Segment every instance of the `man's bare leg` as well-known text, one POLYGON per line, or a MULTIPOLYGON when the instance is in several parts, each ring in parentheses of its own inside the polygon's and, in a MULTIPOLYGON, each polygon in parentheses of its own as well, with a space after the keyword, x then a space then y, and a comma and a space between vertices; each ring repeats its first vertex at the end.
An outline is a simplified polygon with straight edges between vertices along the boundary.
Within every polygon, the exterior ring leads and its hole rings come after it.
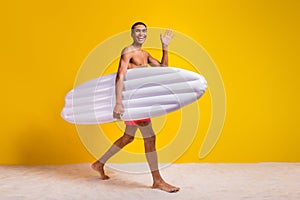
POLYGON ((151 127, 144 127, 140 128, 141 131, 144 138, 144 143, 146 156, 148 163, 153 179, 153 184, 152 188, 157 188, 167 192, 176 192, 180 190, 180 188, 169 184, 165 182, 161 176, 159 171, 158 166, 157 154, 155 144, 156 137, 152 129, 152 125, 150 123, 149 126, 151 127))
POLYGON ((91 168, 96 171, 99 172, 100 176, 100 178, 104 180, 110 178, 105 174, 104 170, 104 166, 107 160, 118 152, 125 146, 131 142, 133 141, 134 137, 125 133, 124 134, 124 135, 117 140, 103 156, 98 160, 91 165, 91 168))

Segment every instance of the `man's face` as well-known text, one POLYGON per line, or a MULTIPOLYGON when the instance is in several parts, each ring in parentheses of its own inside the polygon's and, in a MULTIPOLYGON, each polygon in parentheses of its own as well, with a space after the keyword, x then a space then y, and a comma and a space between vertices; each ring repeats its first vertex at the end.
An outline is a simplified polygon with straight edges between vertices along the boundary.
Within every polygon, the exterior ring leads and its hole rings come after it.
POLYGON ((147 36, 147 30, 145 26, 143 25, 137 25, 133 30, 131 35, 135 43, 142 44, 144 43, 147 36))

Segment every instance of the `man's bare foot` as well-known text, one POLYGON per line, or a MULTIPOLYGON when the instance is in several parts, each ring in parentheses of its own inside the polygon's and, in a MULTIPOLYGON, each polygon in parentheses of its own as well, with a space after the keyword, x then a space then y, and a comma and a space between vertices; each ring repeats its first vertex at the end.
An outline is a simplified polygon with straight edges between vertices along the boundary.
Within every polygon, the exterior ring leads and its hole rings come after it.
POLYGON ((161 181, 157 181, 154 183, 153 184, 152 188, 156 188, 164 191, 172 193, 173 192, 177 192, 181 189, 178 187, 176 187, 171 185, 167 183, 162 180, 161 181))
POLYGON ((94 162, 91 166, 92 169, 98 172, 99 172, 100 176, 101 179, 104 180, 109 179, 109 177, 105 174, 104 169, 104 164, 103 164, 98 161, 94 162))

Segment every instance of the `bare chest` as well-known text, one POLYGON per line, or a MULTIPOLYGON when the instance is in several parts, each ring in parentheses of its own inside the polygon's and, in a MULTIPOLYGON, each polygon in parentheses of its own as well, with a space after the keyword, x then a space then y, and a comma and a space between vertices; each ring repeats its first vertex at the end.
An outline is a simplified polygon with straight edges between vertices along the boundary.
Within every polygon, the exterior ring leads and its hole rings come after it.
POLYGON ((148 62, 148 54, 146 52, 142 51, 137 51, 133 53, 131 58, 129 62, 129 68, 133 68, 147 66, 148 62))

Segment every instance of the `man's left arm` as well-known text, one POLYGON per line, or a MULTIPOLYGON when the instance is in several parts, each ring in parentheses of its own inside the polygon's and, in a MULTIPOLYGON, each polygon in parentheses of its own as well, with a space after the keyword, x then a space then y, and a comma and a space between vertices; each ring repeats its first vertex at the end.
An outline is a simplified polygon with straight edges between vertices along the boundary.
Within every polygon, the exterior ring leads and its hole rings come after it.
POLYGON ((161 62, 160 62, 154 58, 149 54, 149 56, 148 61, 151 66, 168 66, 168 46, 173 38, 174 36, 173 32, 171 30, 167 30, 164 34, 165 35, 160 34, 160 37, 162 45, 162 57, 161 62))

